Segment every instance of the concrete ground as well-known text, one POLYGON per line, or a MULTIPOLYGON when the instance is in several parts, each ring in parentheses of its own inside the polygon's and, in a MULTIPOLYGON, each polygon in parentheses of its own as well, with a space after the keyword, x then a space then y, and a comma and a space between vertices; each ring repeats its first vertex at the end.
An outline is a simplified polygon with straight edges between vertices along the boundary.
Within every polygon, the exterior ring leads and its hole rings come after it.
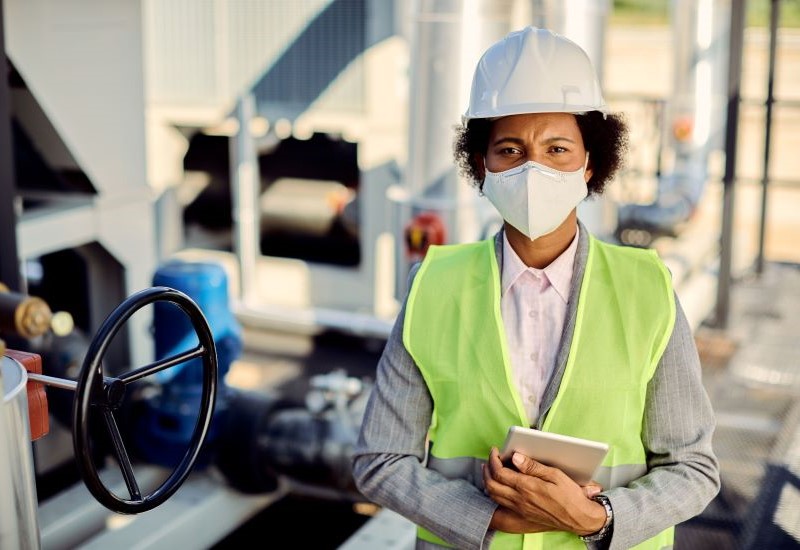
POLYGON ((800 349, 797 345, 798 327, 800 320, 800 264, 770 262, 761 275, 741 279, 732 287, 730 323, 724 330, 702 327, 697 331, 697 340, 704 371, 704 381, 714 406, 717 422, 714 443, 721 467, 722 492, 701 517, 688 523, 684 532, 688 541, 684 548, 710 548, 709 541, 715 540, 714 548, 799 548, 800 541, 800 349))

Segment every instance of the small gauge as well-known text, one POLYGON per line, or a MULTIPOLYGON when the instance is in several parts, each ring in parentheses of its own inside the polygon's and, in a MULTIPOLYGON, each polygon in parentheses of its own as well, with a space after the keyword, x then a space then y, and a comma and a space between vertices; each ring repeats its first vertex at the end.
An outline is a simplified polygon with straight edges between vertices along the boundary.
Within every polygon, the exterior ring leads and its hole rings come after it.
POLYGON ((74 330, 74 321, 72 315, 64 310, 53 313, 50 325, 53 333, 57 336, 63 337, 68 335, 74 330))

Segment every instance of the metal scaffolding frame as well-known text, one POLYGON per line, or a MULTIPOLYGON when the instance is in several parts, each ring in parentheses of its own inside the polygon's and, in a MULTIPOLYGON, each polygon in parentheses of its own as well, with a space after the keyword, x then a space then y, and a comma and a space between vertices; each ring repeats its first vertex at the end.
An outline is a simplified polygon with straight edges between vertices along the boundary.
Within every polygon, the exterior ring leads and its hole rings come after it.
POLYGON ((780 0, 771 0, 769 56, 768 63, 768 75, 767 94, 765 102, 765 129, 763 159, 762 181, 761 208, 759 227, 758 250, 755 266, 756 274, 762 275, 764 268, 764 247, 766 228, 767 204, 767 198, 769 182, 771 151, 771 140, 774 98, 774 81, 778 23, 780 15, 780 0))
POLYGON ((714 328, 725 329, 728 325, 730 294, 732 254, 732 240, 736 175, 736 167, 739 121, 739 109, 741 101, 741 80, 746 4, 746 0, 732 2, 731 14, 729 50, 727 118, 725 146, 725 167, 723 179, 723 193, 722 220, 720 236, 720 255, 716 306, 713 322, 714 328))

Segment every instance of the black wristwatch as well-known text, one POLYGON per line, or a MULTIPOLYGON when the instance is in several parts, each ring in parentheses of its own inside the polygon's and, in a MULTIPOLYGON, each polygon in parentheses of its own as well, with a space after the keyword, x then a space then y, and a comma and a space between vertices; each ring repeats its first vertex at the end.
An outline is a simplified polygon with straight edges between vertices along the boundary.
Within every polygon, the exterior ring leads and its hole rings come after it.
POLYGON ((603 505, 606 513, 606 520, 602 528, 595 533, 579 537, 585 542, 598 542, 603 540, 607 536, 611 529, 613 522, 613 511, 611 507, 609 499, 603 495, 597 495, 591 498, 595 501, 603 505))

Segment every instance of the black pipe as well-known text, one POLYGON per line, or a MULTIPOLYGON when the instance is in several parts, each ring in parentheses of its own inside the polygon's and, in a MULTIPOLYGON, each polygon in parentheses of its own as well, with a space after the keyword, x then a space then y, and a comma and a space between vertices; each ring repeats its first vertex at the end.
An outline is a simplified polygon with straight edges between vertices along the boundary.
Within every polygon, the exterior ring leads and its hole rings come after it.
POLYGON ((717 297, 713 324, 716 328, 725 329, 728 323, 730 292, 732 249, 732 235, 734 211, 734 194, 736 179, 736 166, 742 57, 746 7, 746 0, 733 0, 731 10, 731 19, 729 35, 728 91, 725 152, 725 171, 723 179, 723 200, 717 297))
POLYGON ((768 80, 767 95, 766 100, 764 150, 762 180, 761 206, 758 247, 755 270, 758 275, 762 275, 764 268, 764 248, 766 228, 767 206, 771 149, 771 132, 773 115, 774 93, 774 81, 777 41, 778 24, 780 16, 780 0, 772 0, 770 16, 770 34, 768 80))
POLYGON ((228 414, 226 428, 221 431, 215 465, 233 488, 246 493, 259 493, 273 491, 278 485, 278 479, 283 477, 308 490, 315 487, 318 493, 334 494, 341 499, 363 499, 355 486, 351 470, 353 452, 370 390, 365 389, 342 409, 332 406, 320 411, 312 412, 301 402, 295 402, 279 393, 271 394, 229 388, 228 414))
POLYGON ((11 290, 17 292, 22 292, 20 269, 16 239, 16 216, 14 204, 16 197, 16 189, 13 162, 14 158, 11 131, 10 96, 8 80, 8 63, 5 50, 4 21, 2 0, 0 0, 0 59, 4 64, 4 71, 0 76, 0 281, 11 290))

